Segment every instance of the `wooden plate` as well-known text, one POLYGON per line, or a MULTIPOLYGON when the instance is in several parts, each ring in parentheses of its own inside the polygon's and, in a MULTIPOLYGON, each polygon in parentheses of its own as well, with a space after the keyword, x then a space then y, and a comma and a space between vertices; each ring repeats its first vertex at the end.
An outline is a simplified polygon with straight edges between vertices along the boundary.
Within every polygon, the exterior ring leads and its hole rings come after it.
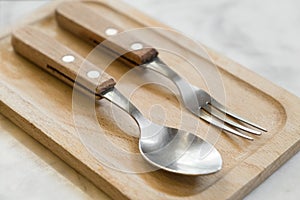
MULTIPOLYGON (((97 186, 113 198, 122 199, 240 199, 252 190, 299 150, 300 144, 300 129, 298 122, 300 115, 300 99, 234 62, 208 49, 209 54, 215 62, 223 84, 221 87, 226 97, 226 103, 231 110, 267 128, 268 132, 251 142, 219 131, 188 114, 181 106, 173 92, 164 87, 151 84, 146 85, 138 89, 132 94, 131 99, 144 114, 155 122, 195 132, 209 141, 215 141, 216 136, 220 136, 215 145, 222 155, 224 162, 224 167, 220 172, 211 175, 191 177, 177 175, 160 170, 146 173, 128 173, 118 170, 119 165, 126 161, 126 166, 137 167, 134 158, 137 152, 137 138, 133 136, 138 130, 134 122, 122 111, 111 107, 109 103, 102 99, 96 106, 100 131, 88 123, 92 117, 81 113, 86 123, 79 128, 86 130, 86 134, 95 132, 105 135, 106 140, 96 142, 105 147, 109 143, 125 152, 121 155, 114 155, 110 148, 101 148, 102 152, 93 152, 82 143, 82 138, 78 133, 74 121, 74 113, 72 107, 72 88, 15 54, 10 43, 11 36, 9 32, 1 35, 0 46, 0 89, 0 112, 7 117, 71 166, 90 180, 97 186), (114 168, 96 157, 96 153, 110 159, 110 163, 118 161, 114 168)), ((87 56, 92 49, 91 46, 58 27, 55 21, 54 14, 55 7, 63 1, 55 1, 33 14, 19 25, 30 24, 74 49, 83 56, 87 56)), ((111 18, 124 28, 134 28, 148 26, 167 27, 151 19, 140 12, 116 0, 87 2, 87 5, 111 18)), ((162 53, 161 57, 166 61, 177 63, 173 68, 199 87, 208 88, 205 84, 205 78, 199 81, 192 71, 183 66, 187 64, 180 60, 176 60, 172 55, 162 53)), ((131 71, 130 67, 121 62, 116 61, 106 70, 123 84, 122 88, 130 87, 130 83, 122 82, 124 75, 131 71)), ((189 48, 188 44, 179 44, 184 47, 189 48)), ((208 69, 214 66, 207 64, 208 69)), ((172 38, 164 38, 173 42, 172 38)))

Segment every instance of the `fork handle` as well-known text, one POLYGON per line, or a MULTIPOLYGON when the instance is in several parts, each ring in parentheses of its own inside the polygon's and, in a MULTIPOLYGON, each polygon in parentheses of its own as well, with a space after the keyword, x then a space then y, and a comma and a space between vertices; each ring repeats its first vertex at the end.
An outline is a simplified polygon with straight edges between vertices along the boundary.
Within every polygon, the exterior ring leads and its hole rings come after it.
POLYGON ((125 52, 125 53, 122 57, 136 64, 141 65, 153 60, 158 54, 157 50, 149 46, 136 38, 132 37, 127 37, 121 41, 115 41, 109 40, 109 37, 121 32, 123 32, 123 30, 115 24, 114 24, 112 20, 108 20, 102 15, 80 2, 66 2, 59 5, 56 10, 56 19, 58 23, 62 28, 67 30, 94 45, 97 45, 106 40, 106 42, 102 44, 107 48, 121 55, 125 52))
POLYGON ((78 80, 82 90, 86 90, 98 96, 101 93, 115 86, 115 82, 113 78, 89 62, 85 62, 83 58, 79 55, 59 42, 43 33, 31 27, 27 27, 16 30, 13 34, 12 39, 12 44, 15 51, 37 65, 73 87, 75 80, 78 80), (84 63, 84 67, 80 66, 84 63), (100 75, 97 77, 94 75, 100 75))

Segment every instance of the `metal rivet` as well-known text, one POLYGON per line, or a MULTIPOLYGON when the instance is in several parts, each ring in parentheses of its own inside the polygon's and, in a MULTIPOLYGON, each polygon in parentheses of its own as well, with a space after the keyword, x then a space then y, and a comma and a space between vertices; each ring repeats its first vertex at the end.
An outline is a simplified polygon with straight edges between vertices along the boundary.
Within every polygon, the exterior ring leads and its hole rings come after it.
POLYGON ((75 59, 76 58, 72 55, 66 55, 62 57, 62 61, 66 63, 70 63, 74 61, 75 59))
POLYGON ((114 28, 107 28, 105 32, 106 35, 109 36, 116 35, 118 32, 118 30, 114 28))
POLYGON ((143 49, 143 44, 139 43, 134 43, 131 45, 131 49, 134 50, 138 50, 143 49))
POLYGON ((100 75, 100 73, 98 71, 92 70, 88 72, 87 75, 88 77, 94 79, 99 77, 100 75))

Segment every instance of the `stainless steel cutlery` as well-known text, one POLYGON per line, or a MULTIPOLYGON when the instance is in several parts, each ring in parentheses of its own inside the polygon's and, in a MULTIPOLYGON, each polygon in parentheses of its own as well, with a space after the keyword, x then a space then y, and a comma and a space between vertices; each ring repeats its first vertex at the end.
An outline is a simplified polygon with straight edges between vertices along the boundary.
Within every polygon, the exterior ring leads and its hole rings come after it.
POLYGON ((72 86, 74 85, 76 79, 79 83, 81 90, 93 94, 100 98, 104 98, 110 101, 126 112, 134 118, 140 129, 139 148, 141 155, 150 163, 155 166, 170 172, 188 175, 198 175, 214 173, 220 170, 222 166, 222 159, 219 153, 212 144, 210 144, 199 137, 191 133, 185 131, 156 124, 145 118, 139 110, 125 97, 114 87, 115 83, 113 79, 91 63, 85 63, 84 68, 77 76, 79 69, 84 61, 84 59, 76 53, 62 44, 41 32, 29 27, 25 27, 14 32, 12 42, 15 51, 50 73, 72 86), (75 78, 79 75, 79 80, 75 78))
MULTIPOLYGON (((76 88, 85 93, 91 94, 98 100, 103 98, 108 100, 129 114, 136 122, 139 127, 140 132, 139 141, 139 150, 144 159, 153 165, 161 169, 175 173, 187 175, 200 175, 213 173, 219 171, 222 167, 222 159, 220 154, 214 146, 192 133, 177 129, 156 124, 144 117, 140 111, 116 88, 114 79, 92 63, 87 61, 78 54, 56 40, 33 28, 29 27, 25 27, 17 30, 13 33, 12 44, 16 52, 71 86, 78 85, 76 88)), ((257 135, 261 135, 261 131, 266 131, 266 129, 235 114, 228 111, 226 107, 220 103, 205 91, 191 84, 165 63, 162 59, 158 57, 158 51, 144 43, 144 41, 131 37, 117 42, 109 39, 124 31, 111 21, 102 16, 81 3, 67 2, 60 5, 56 10, 56 18, 58 23, 61 27, 90 42, 95 45, 107 40, 103 45, 112 52, 122 56, 126 61, 145 69, 151 70, 171 80, 177 87, 184 106, 188 111, 203 120, 225 131, 249 140, 253 140, 253 138, 243 133, 245 132, 257 135), (89 20, 96 17, 99 20, 89 20)))

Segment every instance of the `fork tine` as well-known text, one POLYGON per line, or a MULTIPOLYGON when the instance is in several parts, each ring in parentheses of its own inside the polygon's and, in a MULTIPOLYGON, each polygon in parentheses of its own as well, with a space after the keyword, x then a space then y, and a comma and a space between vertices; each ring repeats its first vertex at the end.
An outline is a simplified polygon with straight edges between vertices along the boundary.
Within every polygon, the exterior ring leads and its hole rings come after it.
POLYGON ((206 106, 201 107, 207 112, 218 119, 225 122, 225 123, 230 125, 241 130, 257 135, 261 135, 262 133, 259 131, 251 129, 235 122, 231 120, 225 118, 226 112, 224 116, 225 117, 223 117, 219 115, 215 112, 212 110, 212 106, 210 106, 206 105, 206 106))
POLYGON ((254 140, 253 138, 233 129, 228 126, 227 126, 223 123, 222 123, 218 120, 219 121, 215 120, 213 120, 215 119, 211 116, 204 113, 200 110, 199 109, 199 114, 198 116, 202 119, 211 124, 228 132, 241 137, 249 140, 254 140))
POLYGON ((250 121, 238 116, 238 115, 235 114, 231 112, 227 111, 227 109, 221 104, 217 101, 215 99, 211 98, 211 103, 210 103, 213 107, 222 112, 236 119, 249 125, 265 132, 266 132, 268 131, 264 128, 252 122, 250 122, 250 121))

